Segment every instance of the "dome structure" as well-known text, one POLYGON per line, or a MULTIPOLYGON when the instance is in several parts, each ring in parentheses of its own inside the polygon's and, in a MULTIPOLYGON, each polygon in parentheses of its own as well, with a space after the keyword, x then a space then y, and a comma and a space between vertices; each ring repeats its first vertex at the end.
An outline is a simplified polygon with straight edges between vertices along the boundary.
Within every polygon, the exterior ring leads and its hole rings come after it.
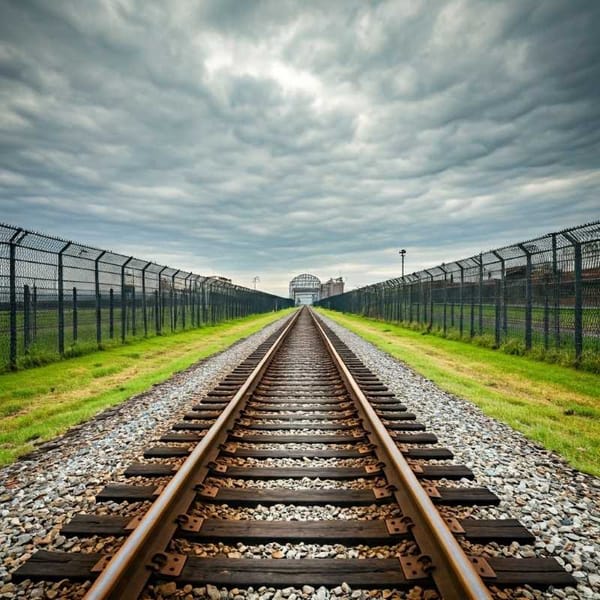
POLYGON ((321 282, 319 278, 311 274, 303 273, 293 278, 289 284, 289 297, 294 300, 295 305, 308 304, 312 304, 320 299, 321 286, 321 282))

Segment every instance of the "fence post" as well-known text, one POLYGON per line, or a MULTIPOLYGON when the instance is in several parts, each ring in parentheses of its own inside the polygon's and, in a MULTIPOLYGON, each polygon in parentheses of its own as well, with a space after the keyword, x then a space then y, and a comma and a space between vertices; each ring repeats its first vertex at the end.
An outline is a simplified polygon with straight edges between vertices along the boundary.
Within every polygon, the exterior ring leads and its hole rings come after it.
MULTIPOLYGON (((188 280, 192 275, 191 271, 184 281, 184 289, 185 291, 183 299, 184 299, 183 307, 182 324, 182 328, 185 329, 186 325, 186 305, 188 304, 187 299, 189 298, 191 290, 191 281, 188 291, 188 280)), ((193 327, 193 311, 192 309, 191 319, 193 327)))
POLYGON ((109 293, 109 338, 112 339, 114 338, 114 292, 113 288, 110 288, 109 293))
POLYGON ((127 325, 126 318, 126 303, 125 280, 125 268, 134 257, 129 257, 123 264, 121 267, 121 340, 123 344, 125 342, 127 325))
POLYGON ((526 301, 525 310, 525 346, 528 351, 532 346, 532 266, 531 253, 524 244, 518 244, 517 246, 526 254, 526 285, 525 296, 526 294, 525 303, 526 301))
POLYGON ((583 310, 582 277, 582 252, 581 243, 575 243, 575 324, 575 348, 577 361, 580 361, 583 350, 583 310))
POLYGON ((495 282, 495 345, 497 349, 500 345, 501 337, 501 280, 496 279, 495 282))
POLYGON ((16 244, 27 235, 26 233, 21 237, 23 230, 19 228, 15 232, 9 241, 9 294, 10 314, 9 321, 10 337, 9 360, 9 365, 11 369, 16 369, 17 359, 17 310, 16 287, 16 244))
POLYGON ((420 324, 421 322, 421 301, 423 292, 422 287, 422 281, 420 277, 420 275, 417 275, 419 287, 417 299, 416 316, 417 323, 420 324))
POLYGON ((460 270, 460 275, 459 298, 459 330, 460 336, 462 339, 464 332, 464 268, 458 261, 457 264, 460 270))
MULTIPOLYGON (((500 290, 496 289, 496 294, 500 294, 501 300, 497 298, 496 303, 501 302, 501 330, 506 335, 508 326, 507 295, 505 261, 503 257, 495 251, 491 253, 500 261, 501 269, 500 290)), ((499 346, 499 340, 496 345, 499 346)), ((501 340, 501 337, 497 339, 501 340)))
POLYGON ((423 270, 429 277, 429 322, 427 328, 428 331, 431 331, 433 326, 433 311, 434 307, 433 296, 433 281, 434 277, 432 273, 427 270, 423 270))
POLYGON ((96 338, 98 347, 101 348, 102 334, 101 309, 100 278, 99 277, 99 261, 106 253, 106 251, 102 251, 95 260, 95 268, 94 272, 95 286, 95 302, 96 324, 96 338))
POLYGON ((577 364, 580 361, 583 350, 583 305, 582 272, 582 244, 578 240, 567 233, 562 234, 570 241, 574 248, 574 275, 575 279, 574 286, 575 298, 574 331, 575 353, 577 364))
POLYGON ((159 292, 157 288, 154 292, 154 305, 155 329, 156 335, 160 335, 160 326, 159 303, 159 292))
POLYGON ((478 302, 478 331, 479 335, 483 335, 483 283, 484 279, 483 266, 483 256, 480 252, 479 259, 479 279, 478 302))
POLYGON ((34 282, 33 289, 32 305, 33 313, 32 325, 33 331, 32 340, 35 341, 37 337, 37 288, 34 282))
POLYGON ((397 297, 398 307, 398 322, 405 322, 406 313, 405 298, 405 282, 403 276, 397 288, 397 293, 398 299, 397 297))
POLYGON ((474 338, 475 334, 475 285, 471 283, 470 304, 470 338, 474 338))
POLYGON ((58 252, 58 349, 61 356, 64 354, 64 277, 63 254, 71 245, 70 241, 58 252))
POLYGON ((72 320, 73 338, 73 342, 77 342, 78 336, 78 318, 77 295, 77 291, 76 287, 73 287, 72 292, 72 320))
POLYGON ((411 322, 412 325, 413 319, 413 281, 409 279, 408 286, 408 318, 410 324, 411 322))
POLYGON ((560 348, 560 339, 561 335, 560 330, 560 272, 558 268, 557 253, 557 233, 552 233, 552 270, 553 274, 554 308, 554 314, 553 316, 554 324, 555 347, 560 348))
POLYGON ((549 347, 549 301, 547 289, 547 284, 545 281, 544 286, 544 347, 547 351, 549 347))
POLYGON ((30 290, 29 285, 25 284, 23 292, 24 310, 23 320, 24 346, 24 350, 26 354, 29 349, 31 342, 31 324, 30 301, 30 290))
POLYGON ((135 274, 132 278, 131 297, 131 324, 132 334, 135 338, 137 332, 136 321, 136 303, 135 280, 135 274))
POLYGON ((453 330, 456 324, 455 313, 455 295, 454 276, 454 272, 450 272, 450 326, 453 330))
POLYGON ((148 335, 148 327, 147 310, 146 287, 146 269, 153 263, 149 262, 142 268, 142 300, 143 320, 144 336, 147 337, 148 335))
POLYGON ((176 304, 175 279, 176 275, 181 271, 179 269, 172 274, 171 280, 170 307, 171 331, 173 331, 176 329, 176 304))
POLYGON ((169 267, 163 267, 158 274, 158 281, 159 303, 160 310, 159 321, 159 329, 161 333, 164 325, 164 303, 162 283, 162 278, 161 276, 164 270, 169 267))
POLYGON ((190 299, 190 324, 192 328, 196 327, 195 321, 196 317, 195 307, 196 305, 195 299, 196 301, 196 281, 194 278, 193 287, 192 286, 192 282, 190 282, 190 287, 189 291, 190 299))
POLYGON ((447 272, 443 263, 441 267, 444 274, 444 280, 443 303, 443 331, 444 337, 447 333, 447 272))

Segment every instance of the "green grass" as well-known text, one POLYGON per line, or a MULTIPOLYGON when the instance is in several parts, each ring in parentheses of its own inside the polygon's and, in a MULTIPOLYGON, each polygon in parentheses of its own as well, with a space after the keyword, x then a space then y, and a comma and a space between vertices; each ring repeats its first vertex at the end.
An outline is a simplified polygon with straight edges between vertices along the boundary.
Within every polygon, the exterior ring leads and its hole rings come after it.
POLYGON ((291 311, 289 310, 257 315, 169 335, 145 339, 24 371, 0 374, 0 465, 8 464, 19 456, 32 450, 35 442, 42 442, 65 432, 69 427, 88 419, 107 407, 117 405, 132 395, 142 392, 202 359, 226 348, 236 341, 255 332, 291 311))
POLYGON ((451 340, 368 318, 319 309, 323 313, 408 365, 444 389, 477 405, 488 415, 509 425, 545 447, 561 455, 575 468, 600 477, 600 377, 595 374, 541 362, 527 357, 510 355, 462 341, 451 340))

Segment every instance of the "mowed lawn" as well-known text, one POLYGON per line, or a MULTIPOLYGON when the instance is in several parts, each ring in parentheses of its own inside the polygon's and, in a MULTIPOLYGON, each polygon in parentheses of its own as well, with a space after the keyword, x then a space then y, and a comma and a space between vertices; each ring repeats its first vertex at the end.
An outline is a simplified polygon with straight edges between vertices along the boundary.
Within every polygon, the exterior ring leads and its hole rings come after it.
POLYGON ((484 413, 509 425, 545 447, 563 456, 574 468, 600 477, 600 376, 523 357, 509 355, 464 342, 448 340, 434 335, 426 335, 392 324, 353 315, 320 309, 318 310, 408 365, 447 391, 472 402, 481 408, 484 413))
POLYGON ((225 349, 238 340, 258 331, 270 323, 290 313, 290 309, 273 313, 256 315, 211 326, 138 341, 40 367, 11 373, 0 374, 0 465, 8 464, 33 448, 34 444, 50 439, 64 432, 71 426, 88 419, 107 407, 118 404, 133 395, 144 391, 204 358, 225 349))

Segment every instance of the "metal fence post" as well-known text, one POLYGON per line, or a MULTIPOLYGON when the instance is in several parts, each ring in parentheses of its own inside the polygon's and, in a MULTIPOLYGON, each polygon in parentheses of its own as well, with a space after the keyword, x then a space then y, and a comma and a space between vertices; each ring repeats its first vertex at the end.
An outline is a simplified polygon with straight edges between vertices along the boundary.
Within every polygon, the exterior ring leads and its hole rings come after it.
POLYGON ((164 325, 164 299, 163 294, 162 279, 161 274, 169 267, 163 267, 158 274, 158 282, 159 304, 160 311, 159 320, 159 332, 162 332, 164 325))
POLYGON ((575 330, 575 350, 577 361, 581 359, 583 348, 583 310, 582 277, 582 250, 581 243, 575 243, 575 262, 574 266, 575 272, 575 320, 574 324, 575 330))
POLYGON ((137 333, 136 320, 136 300, 135 275, 132 279, 131 294, 131 325, 132 335, 135 337, 137 333))
POLYGON ((160 325, 159 302, 159 292, 157 288, 154 292, 154 309, 155 325, 155 329, 156 335, 160 335, 160 325))
POLYGON ((10 335, 9 358, 9 367, 16 370, 17 362, 17 309, 16 286, 16 244, 24 230, 18 228, 9 241, 9 301, 10 309, 9 323, 10 335))
POLYGON ((72 330, 73 343, 77 342, 78 336, 78 317, 77 294, 77 288, 73 286, 72 293, 72 330))
POLYGON ((501 280, 496 279, 495 282, 495 345, 497 348, 500 346, 501 338, 501 280))
POLYGON ((123 264, 121 267, 121 340, 123 344, 125 342, 127 326, 126 317, 127 311, 126 300, 127 302, 125 287, 125 269, 128 264, 133 260, 133 257, 129 257, 123 264))
POLYGON ((532 346, 532 266, 531 253, 527 247, 522 244, 516 245, 525 253, 526 259, 526 270, 525 309, 525 349, 530 350, 532 346))
POLYGON ((110 288, 109 293, 109 338, 112 339, 114 338, 114 292, 113 288, 110 288))
MULTIPOLYGON (((500 291, 496 290, 496 294, 500 293, 501 299, 501 329, 505 336, 507 334, 508 326, 507 294, 505 260, 500 254, 493 250, 492 253, 500 262, 501 268, 500 291)), ((498 341, 496 345, 500 345, 498 341)))
POLYGON ((398 322, 404 322, 406 314, 405 305, 405 282, 403 277, 398 284, 397 288, 398 316, 398 322))
POLYGON ((33 289, 32 303, 33 315, 32 323, 33 327, 33 333, 32 338, 35 342, 37 335, 37 287, 34 282, 33 289))
POLYGON ((171 280, 170 307, 171 331, 175 331, 177 323, 176 306, 176 302, 175 279, 176 275, 181 271, 179 269, 172 274, 171 280))
POLYGON ((146 281, 146 270, 153 262, 148 262, 142 269, 142 302, 143 320, 144 336, 147 337, 148 335, 148 319, 147 314, 146 281))
POLYGON ((31 342, 31 315, 30 306, 31 302, 30 297, 30 290, 29 285, 25 284, 23 292, 24 311, 23 318, 23 324, 24 350, 26 354, 29 349, 31 342))
POLYGON ((554 232, 551 237, 552 239, 552 265, 553 281, 554 313, 553 317, 554 323, 554 329, 555 345, 558 349, 561 343, 560 340, 561 335, 560 330, 560 313, 561 309, 560 300, 560 271, 558 267, 557 254, 557 236, 554 232))
POLYGON ((483 283, 484 279, 483 262, 483 256, 480 252, 479 259, 479 279, 478 302, 478 331, 479 335, 483 335, 483 283))
POLYGON ((470 302, 470 338, 473 338, 475 335, 475 295, 474 284, 471 284, 470 302))
POLYGON ((454 272, 450 272, 450 326, 453 330, 456 326, 455 311, 455 295, 454 276, 454 272))
POLYGON ((421 322, 421 303, 423 294, 423 290, 422 281, 420 275, 417 274, 419 288, 418 292, 416 312, 416 319, 418 324, 422 323, 421 322))
MULTIPOLYGON (((188 280, 192 275, 191 271, 188 276, 185 278, 184 283, 183 309, 182 318, 182 328, 185 329, 186 327, 186 312, 188 301, 190 295, 191 287, 188 291, 188 280)), ((192 312, 191 318, 192 322, 193 327, 193 310, 192 312)), ((190 284, 191 286, 191 281, 190 284)))
POLYGON ((448 292, 447 287, 447 272, 443 263, 441 267, 444 274, 444 280, 443 303, 443 331, 444 337, 447 333, 447 296, 448 292))
POLYGON ((205 325, 207 322, 208 315, 207 315, 206 296, 206 291, 205 284, 207 280, 203 279, 201 283, 201 289, 202 311, 202 325, 205 325))
POLYGON ((583 350, 583 305, 582 272, 582 243, 568 233, 564 233, 565 237, 570 241, 574 249, 574 291, 575 295, 574 312, 574 333, 575 353, 577 364, 580 361, 583 350))
POLYGON ((96 326, 96 339, 98 347, 101 348, 102 334, 101 307, 100 279, 99 276, 99 261, 106 253, 106 251, 102 251, 95 260, 94 278, 95 282, 95 304, 96 326))
POLYGON ((192 328, 196 327, 195 321, 196 317, 195 307, 196 305, 196 279, 193 280, 193 288, 190 280, 190 287, 189 291, 190 299, 190 324, 192 328))
POLYGON ((547 289, 547 284, 545 281, 544 286, 544 347, 547 351, 549 347, 549 301, 547 289))
POLYGON ((462 339, 464 332, 464 268, 458 261, 457 264, 460 270, 459 300, 459 334, 462 339))
POLYGON ((434 277, 433 277, 432 273, 427 270, 423 270, 429 277, 429 322, 427 328, 428 331, 431 331, 433 326, 433 312, 434 308, 433 295, 433 281, 434 277))
POLYGON ((58 252, 58 350, 60 355, 64 355, 64 277, 63 254, 71 245, 70 241, 58 252))

